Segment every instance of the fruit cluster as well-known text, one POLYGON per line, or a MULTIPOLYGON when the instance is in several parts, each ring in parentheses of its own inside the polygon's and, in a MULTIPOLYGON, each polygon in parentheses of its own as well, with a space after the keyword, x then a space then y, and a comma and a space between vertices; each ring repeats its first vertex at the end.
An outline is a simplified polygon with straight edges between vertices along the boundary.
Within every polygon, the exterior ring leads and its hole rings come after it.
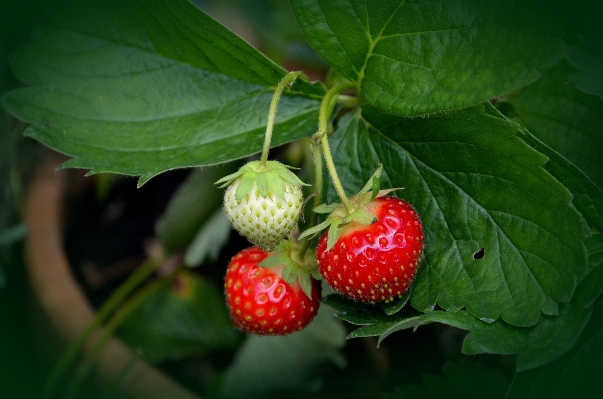
MULTIPOLYGON (((225 189, 224 210, 232 226, 256 246, 245 249, 233 257, 228 266, 224 284, 226 300, 234 325, 246 332, 262 335, 285 335, 303 329, 312 321, 318 310, 321 289, 319 280, 324 279, 334 290, 347 297, 368 303, 389 302, 408 291, 416 274, 424 246, 423 228, 418 214, 410 204, 399 198, 386 195, 393 190, 379 191, 380 167, 360 193, 348 199, 337 177, 328 146, 324 116, 333 111, 332 95, 327 94, 323 102, 318 136, 323 152, 332 181, 341 200, 341 204, 320 205, 320 196, 316 197, 314 213, 330 213, 323 222, 308 229, 296 239, 293 233, 303 209, 302 181, 286 166, 278 162, 266 160, 279 92, 298 75, 294 74, 280 82, 272 102, 262 159, 248 163, 235 173, 217 181, 225 189), (328 227, 320 238, 314 255, 307 252, 309 240, 328 227)), ((322 173, 322 167, 317 165, 316 174, 322 173)))

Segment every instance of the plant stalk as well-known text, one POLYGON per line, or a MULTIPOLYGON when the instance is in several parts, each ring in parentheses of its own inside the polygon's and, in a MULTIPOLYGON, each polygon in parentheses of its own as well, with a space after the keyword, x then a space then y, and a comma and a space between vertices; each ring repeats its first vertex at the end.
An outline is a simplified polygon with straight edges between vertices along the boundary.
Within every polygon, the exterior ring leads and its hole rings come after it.
POLYGON ((319 119, 319 130, 317 134, 319 138, 325 162, 334 187, 342 204, 348 213, 355 211, 347 197, 338 176, 333 160, 328 140, 328 130, 329 122, 338 99, 338 94, 355 86, 350 82, 345 82, 336 85, 327 92, 324 97, 320 108, 319 119))
POLYGON ((273 95, 269 111, 264 143, 261 158, 261 164, 266 165, 275 121, 277 105, 281 95, 285 87, 290 85, 294 82, 301 72, 293 71, 295 72, 290 72, 285 75, 278 84, 273 95))
POLYGON ((94 318, 90 324, 86 329, 61 357, 51 372, 43 387, 42 398, 50 398, 57 388, 58 384, 78 355, 90 337, 128 296, 164 262, 164 255, 160 255, 146 261, 108 298, 97 312, 94 318))
POLYGON ((175 278, 176 274, 172 273, 150 283, 131 298, 120 308, 106 324, 101 336, 96 343, 91 354, 80 368, 76 372, 71 381, 67 387, 64 397, 66 399, 73 399, 92 370, 95 361, 107 342, 131 313, 149 297, 163 287, 167 286, 175 278))
MULTIPOLYGON (((312 153, 315 170, 315 181, 314 183, 316 195, 314 196, 313 203, 314 208, 318 206, 322 203, 323 177, 323 166, 321 148, 318 144, 312 143, 312 153)), ((310 245, 310 237, 304 238, 298 254, 299 260, 303 260, 304 256, 310 245)), ((312 212, 312 214, 309 226, 311 227, 315 226, 318 220, 318 215, 316 212, 312 212)))

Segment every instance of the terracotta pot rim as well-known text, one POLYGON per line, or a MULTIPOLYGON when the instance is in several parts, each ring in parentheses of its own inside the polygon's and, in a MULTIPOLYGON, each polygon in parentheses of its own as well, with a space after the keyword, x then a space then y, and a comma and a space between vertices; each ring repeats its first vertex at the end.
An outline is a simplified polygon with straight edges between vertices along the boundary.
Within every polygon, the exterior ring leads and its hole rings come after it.
MULTIPOLYGON (((37 166, 25 194, 23 209, 23 218, 28 227, 28 234, 25 240, 25 261, 30 284, 41 307, 58 333, 68 342, 73 342, 79 337, 93 320, 96 313, 73 275, 63 247, 62 215, 64 194, 68 179, 66 171, 55 169, 64 160, 55 157, 41 161, 37 166)), ((121 382, 119 392, 135 398, 156 399, 170 398, 179 399, 201 399, 160 371, 142 360, 137 360, 121 382)), ((136 354, 120 340, 114 337, 109 340, 95 361, 95 368, 103 380, 110 381, 116 379, 136 354)), ((89 340, 83 351, 83 356, 89 356, 101 332, 100 328, 89 340)))

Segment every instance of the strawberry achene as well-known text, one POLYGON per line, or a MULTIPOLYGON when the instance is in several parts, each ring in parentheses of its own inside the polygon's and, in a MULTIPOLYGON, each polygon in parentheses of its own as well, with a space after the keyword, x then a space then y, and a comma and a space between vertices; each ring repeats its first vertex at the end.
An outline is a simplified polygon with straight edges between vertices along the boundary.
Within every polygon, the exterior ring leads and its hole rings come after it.
POLYGON ((377 221, 369 225, 352 222, 343 227, 338 240, 331 249, 327 251, 328 232, 324 233, 317 246, 316 257, 319 271, 332 288, 344 295, 365 302, 391 301, 396 297, 400 297, 406 292, 414 278, 424 246, 423 228, 419 216, 410 204, 396 197, 376 197, 366 205, 367 209, 375 214, 377 221))
POLYGON ((293 284, 289 284, 282 278, 281 273, 284 267, 261 267, 257 265, 270 254, 255 246, 243 250, 233 257, 228 267, 225 279, 225 288, 226 300, 233 323, 240 329, 246 332, 261 335, 285 335, 302 329, 310 323, 318 311, 320 292, 320 284, 314 279, 312 283, 312 299, 303 292, 298 280, 293 284))

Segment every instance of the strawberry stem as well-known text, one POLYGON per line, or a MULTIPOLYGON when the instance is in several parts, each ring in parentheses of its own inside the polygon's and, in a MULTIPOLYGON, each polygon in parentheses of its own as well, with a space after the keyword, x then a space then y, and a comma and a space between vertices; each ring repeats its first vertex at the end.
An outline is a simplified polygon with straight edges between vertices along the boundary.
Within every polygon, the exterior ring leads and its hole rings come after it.
POLYGON ((354 87, 354 83, 348 82, 344 82, 333 86, 325 95, 321 104, 319 116, 319 130, 316 135, 320 140, 323 154, 328 171, 335 189, 342 204, 348 213, 352 213, 354 210, 347 197, 340 181, 333 161, 328 139, 329 122, 338 99, 339 93, 354 87))
POLYGON ((280 81, 275 89, 269 110, 264 143, 261 158, 261 164, 266 165, 275 121, 277 104, 285 87, 292 85, 301 72, 294 71, 286 74, 280 81))
MULTIPOLYGON (((315 169, 315 180, 314 185, 316 194, 313 200, 313 208, 315 208, 322 203, 323 175, 323 169, 322 156, 320 147, 317 143, 313 143, 312 148, 312 153, 315 169)), ((304 237, 298 256, 301 261, 309 247, 310 241, 310 237, 304 237)), ((309 226, 311 227, 315 226, 318 220, 318 213, 312 211, 312 214, 309 226)))

